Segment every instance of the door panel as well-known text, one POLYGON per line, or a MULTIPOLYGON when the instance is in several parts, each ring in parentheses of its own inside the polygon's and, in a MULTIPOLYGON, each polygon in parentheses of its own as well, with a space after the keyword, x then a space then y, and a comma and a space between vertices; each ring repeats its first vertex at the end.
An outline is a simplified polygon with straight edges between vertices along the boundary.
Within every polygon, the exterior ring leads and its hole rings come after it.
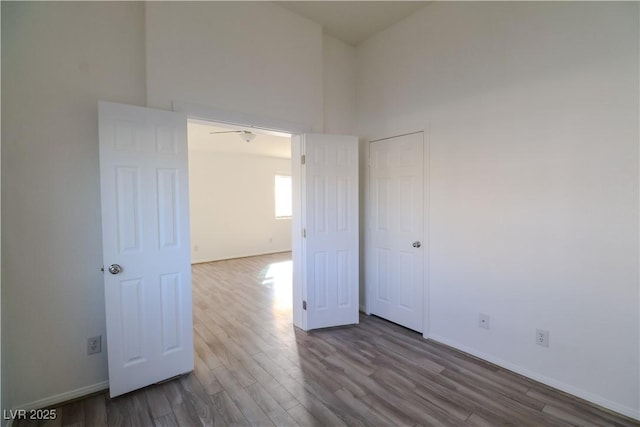
POLYGON ((371 214, 369 228, 368 282, 367 287, 370 291, 370 312, 374 314, 417 331, 423 331, 424 283, 424 248, 412 246, 414 242, 420 241, 422 246, 424 238, 423 141, 423 133, 417 133, 374 142, 370 143, 370 192, 371 214))
POLYGON ((117 104, 100 102, 99 109, 100 153, 105 301, 110 393, 112 397, 193 370, 193 354, 190 255, 188 212, 188 177, 186 131, 186 118, 182 114, 117 104), (113 264, 121 265, 121 272, 112 275, 107 268, 113 264))
POLYGON ((302 148, 306 157, 302 175, 303 204, 302 221, 306 236, 303 240, 304 279, 303 296, 307 301, 306 320, 306 330, 312 329, 358 323, 359 315, 358 174, 358 142, 356 137, 347 136, 302 134, 302 148))

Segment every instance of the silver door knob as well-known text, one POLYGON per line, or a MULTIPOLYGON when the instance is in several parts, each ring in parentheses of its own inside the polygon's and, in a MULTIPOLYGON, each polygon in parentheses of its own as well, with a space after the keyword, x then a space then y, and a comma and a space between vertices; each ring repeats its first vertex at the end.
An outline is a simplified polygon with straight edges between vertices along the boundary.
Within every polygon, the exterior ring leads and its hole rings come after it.
POLYGON ((113 264, 108 267, 109 274, 110 273, 114 275, 118 274, 122 271, 122 267, 120 265, 116 264, 113 264))
POLYGON ((421 243, 420 241, 416 241, 411 245, 415 248, 419 248, 421 247, 421 243))

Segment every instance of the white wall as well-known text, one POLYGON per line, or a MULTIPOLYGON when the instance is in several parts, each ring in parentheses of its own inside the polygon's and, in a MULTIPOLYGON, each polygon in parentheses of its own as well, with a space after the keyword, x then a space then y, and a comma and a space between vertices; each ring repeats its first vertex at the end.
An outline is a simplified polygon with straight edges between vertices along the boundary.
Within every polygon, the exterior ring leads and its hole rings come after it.
POLYGON ((291 175, 291 159, 217 152, 189 150, 189 171, 192 262, 202 262, 286 251, 291 251, 291 219, 275 219, 275 203, 274 180, 276 174, 291 175))
POLYGON ((631 416, 640 417, 639 368, 639 290, 638 15, 638 3, 434 3, 358 47, 360 132, 370 137, 381 137, 426 128, 430 139, 429 336, 631 416), (550 348, 534 345, 535 328, 550 329, 550 348), (491 331, 477 328, 478 312, 491 315, 491 331))
POLYGON ((148 2, 146 8, 147 105, 170 110, 172 101, 186 102, 202 106, 240 112, 269 119, 285 120, 309 126, 316 132, 321 131, 323 125, 322 30, 320 26, 270 2, 148 2))
POLYGON ((13 3, 2 2, 2 290, 3 340, 3 379, 9 381, 3 393, 3 408, 20 406, 64 394, 100 384, 107 379, 106 351, 90 357, 86 355, 86 338, 105 334, 101 238, 97 106, 98 99, 141 105, 145 101, 143 5, 139 3, 45 3, 13 3))
POLYGON ((336 134, 354 134, 355 117, 356 85, 356 63, 355 48, 331 36, 323 34, 323 59, 324 117, 324 132, 336 134))

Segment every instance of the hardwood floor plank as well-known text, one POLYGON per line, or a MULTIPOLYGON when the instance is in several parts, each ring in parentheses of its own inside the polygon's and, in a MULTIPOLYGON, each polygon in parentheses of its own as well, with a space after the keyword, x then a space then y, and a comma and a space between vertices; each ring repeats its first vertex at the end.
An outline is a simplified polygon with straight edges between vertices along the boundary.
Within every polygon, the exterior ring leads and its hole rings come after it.
MULTIPOLYGON (((585 405, 581 403, 579 399, 564 393, 559 392, 541 384, 533 384, 531 389, 526 393, 529 397, 535 398, 543 402, 548 405, 568 413, 573 414, 579 418, 604 426, 615 426, 628 427, 639 426, 640 422, 635 421, 625 417, 622 417, 607 410, 590 405, 585 405)), ((542 412, 549 412, 548 408, 542 412)))
POLYGON ((575 425, 585 427, 595 427, 603 425, 599 423, 594 423, 589 421, 582 417, 578 414, 564 410, 556 406, 552 405, 547 405, 542 409, 543 413, 548 414, 565 422, 571 425, 575 425))
POLYGON ((158 385, 158 388, 165 394, 176 420, 180 426, 200 426, 203 424, 197 415, 195 409, 188 399, 185 399, 178 379, 174 379, 174 380, 158 385))
POLYGON ((514 425, 506 422, 498 424, 494 422, 490 422, 486 420, 478 415, 474 413, 467 419, 465 424, 470 426, 477 427, 494 427, 499 425, 503 426, 514 425))
POLYGON ((208 394, 211 395, 215 394, 222 390, 222 386, 219 382, 215 376, 212 371, 196 354, 194 357, 194 372, 193 372, 208 394))
POLYGON ((154 419, 154 423, 156 427, 179 427, 179 425, 173 413, 170 413, 165 415, 158 418, 154 419))
MULTIPOLYGON (((194 347, 196 355, 206 364, 209 369, 214 369, 219 366, 223 364, 221 360, 212 352, 208 345, 205 337, 196 328, 194 335, 194 347)), ((211 333, 206 329, 201 332, 208 334, 211 333)))
POLYGON ((248 421, 231 398, 226 391, 221 391, 212 397, 213 404, 221 415, 226 424, 230 426, 244 426, 249 425, 248 421))
POLYGON ((266 414, 251 397, 230 370, 223 366, 215 369, 214 373, 228 394, 251 425, 274 425, 266 414))
MULTIPOLYGON (((39 427, 59 427, 62 425, 61 422, 61 418, 59 415, 55 417, 57 418, 45 420, 40 421, 38 424, 39 427)), ((56 411, 58 411, 58 408, 56 408, 56 411)))
POLYGON ((61 425, 64 427, 82 427, 85 425, 84 420, 84 401, 78 401, 67 404, 61 407, 61 425))
POLYGON ((282 406, 281 407, 275 399, 258 383, 255 383, 245 389, 249 395, 271 420, 276 426, 280 426, 295 425, 295 422, 282 406))
MULTIPOLYGON (((51 426, 194 426, 381 426, 559 426, 640 426, 636 421, 596 406, 444 345, 424 339, 422 335, 376 317, 361 314, 357 325, 305 332, 293 327, 291 306, 283 307, 276 296, 277 283, 266 274, 273 264, 290 263, 290 253, 283 253, 193 265, 194 373, 112 399, 104 393, 59 406, 59 418, 51 426)), ((46 424, 17 420, 14 427, 46 424)))
POLYGON ((298 404, 287 410, 287 411, 291 417, 295 420, 296 425, 300 426, 307 427, 323 426, 323 424, 308 411, 304 406, 298 404))
POLYGON ((205 389, 194 374, 184 376, 179 379, 182 390, 183 398, 189 401, 203 426, 211 426, 226 425, 222 416, 212 404, 211 397, 207 394, 205 389))
POLYGON ((153 421, 147 401, 144 388, 127 394, 128 399, 127 401, 129 408, 129 415, 131 418, 131 425, 139 427, 145 427, 154 425, 153 421))
POLYGON ((103 392, 97 395, 91 396, 84 400, 84 407, 85 425, 88 426, 102 427, 107 425, 107 417, 106 402, 105 400, 106 396, 103 392))
POLYGON ((106 402, 107 416, 107 423, 109 426, 120 427, 127 427, 131 426, 131 417, 129 411, 129 405, 127 404, 128 396, 120 396, 115 398, 107 398, 106 402))
POLYGON ((347 390, 345 389, 340 389, 333 394, 342 402, 344 402, 346 407, 360 415, 365 424, 371 426, 391 425, 393 424, 391 420, 371 407, 365 402, 360 400, 347 390))
POLYGON ((145 389, 145 393, 150 414, 153 419, 161 418, 172 413, 171 406, 161 388, 157 387, 149 387, 145 389))

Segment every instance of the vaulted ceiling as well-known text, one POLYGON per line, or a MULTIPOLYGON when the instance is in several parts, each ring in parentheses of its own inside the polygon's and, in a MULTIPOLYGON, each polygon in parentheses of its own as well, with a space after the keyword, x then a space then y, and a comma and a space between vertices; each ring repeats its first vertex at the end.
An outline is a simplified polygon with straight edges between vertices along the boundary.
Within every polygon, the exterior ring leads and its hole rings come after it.
POLYGON ((371 36, 400 21, 430 3, 429 1, 276 1, 279 5, 322 25, 326 33, 352 45, 357 45, 371 36))

